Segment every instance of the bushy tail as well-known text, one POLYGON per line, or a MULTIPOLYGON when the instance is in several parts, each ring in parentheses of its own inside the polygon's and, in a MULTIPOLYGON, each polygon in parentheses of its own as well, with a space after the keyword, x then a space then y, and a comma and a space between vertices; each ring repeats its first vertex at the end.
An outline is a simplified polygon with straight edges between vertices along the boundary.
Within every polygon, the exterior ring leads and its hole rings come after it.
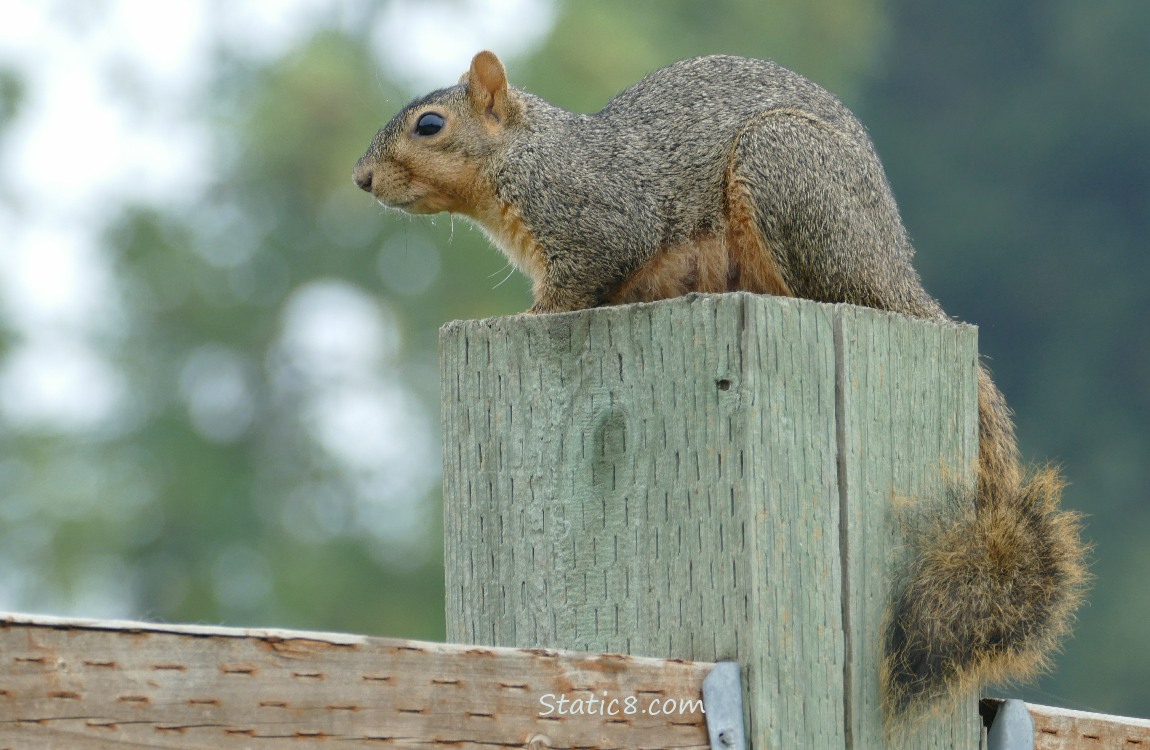
POLYGON ((977 490, 955 491, 946 508, 926 518, 916 519, 910 530, 911 561, 895 597, 889 617, 882 679, 889 716, 910 716, 947 699, 963 695, 985 683, 1029 680, 1044 671, 1066 632, 1086 587, 1085 546, 1081 541, 1079 514, 1058 509, 1064 483, 1055 467, 1045 467, 1025 473, 1020 469, 1009 408, 983 368, 979 372, 980 451, 977 490))

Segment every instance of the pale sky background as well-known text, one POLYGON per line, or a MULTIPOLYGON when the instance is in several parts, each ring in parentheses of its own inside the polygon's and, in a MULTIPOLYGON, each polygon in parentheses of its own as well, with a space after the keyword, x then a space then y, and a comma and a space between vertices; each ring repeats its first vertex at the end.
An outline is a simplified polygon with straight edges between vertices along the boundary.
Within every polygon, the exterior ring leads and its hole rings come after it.
MULTIPOLYGON (((367 0, 0 0, 0 68, 16 72, 25 84, 20 110, 0 138, 0 314, 13 334, 12 348, 0 359, 0 428, 57 434, 114 433, 131 428, 126 382, 101 349, 125 330, 127 311, 101 235, 125 204, 144 204, 177 211, 195 206, 212 183, 221 158, 195 102, 209 91, 218 46, 260 62, 271 62, 320 29, 355 24, 367 0)), ((342 281, 319 279, 296 291, 284 307, 278 352, 312 377, 301 408, 318 444, 368 485, 368 495, 391 499, 363 510, 354 523, 370 525, 381 538, 404 539, 418 510, 397 505, 438 479, 438 467, 414 466, 404 457, 415 442, 437 456, 434 420, 387 370, 394 365, 398 327, 384 302, 342 281)), ((380 70, 417 90, 452 84, 477 49, 494 48, 510 58, 533 47, 550 31, 555 12, 550 0, 396 0, 384 4, 371 33, 380 70)), ((207 345, 190 357, 181 370, 179 393, 197 430, 208 439, 226 443, 242 433, 252 415, 246 397, 244 353, 207 345)), ((11 572, 35 568, 34 541, 22 531, 23 543, 0 547, 0 610, 36 607, 62 614, 121 616, 131 603, 116 564, 94 567, 85 602, 43 600, 35 577, 11 572)), ((284 524, 300 536, 340 532, 347 520, 316 518, 316 509, 288 498, 284 502, 284 524)), ((243 597, 260 588, 261 565, 245 549, 232 554, 250 572, 243 597)), ((237 215, 229 220, 233 231, 256 231, 237 215)), ((222 256, 205 260, 225 266, 241 260, 222 256)))
MULTIPOLYGON (((91 342, 95 334, 114 334, 124 313, 97 238, 120 203, 136 202, 169 208, 194 205, 212 178, 213 156, 207 131, 192 106, 210 82, 213 45, 219 43, 258 60, 272 60, 317 30, 350 19, 360 0, 169 0, 109 0, 105 2, 0 0, 0 65, 19 72, 27 84, 25 103, 0 147, 0 183, 10 199, 0 203, 0 309, 21 336, 21 345, 0 369, 0 414, 16 423, 38 423, 60 429, 92 428, 124 397, 120 382, 91 342), (130 99, 112 78, 126 74, 139 89, 130 99)), ((554 20, 551 5, 540 0, 413 1, 388 3, 372 33, 381 67, 418 90, 453 83, 475 50, 494 46, 510 56, 537 43, 554 20)))

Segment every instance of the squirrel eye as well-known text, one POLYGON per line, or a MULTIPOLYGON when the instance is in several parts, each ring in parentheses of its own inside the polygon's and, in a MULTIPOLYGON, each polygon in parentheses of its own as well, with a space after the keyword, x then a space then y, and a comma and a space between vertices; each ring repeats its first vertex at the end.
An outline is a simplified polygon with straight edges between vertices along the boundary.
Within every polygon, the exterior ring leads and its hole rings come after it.
POLYGON ((445 125, 445 120, 443 116, 434 112, 427 112, 420 117, 417 122, 415 128, 415 134, 419 136, 429 136, 434 135, 440 131, 445 125))

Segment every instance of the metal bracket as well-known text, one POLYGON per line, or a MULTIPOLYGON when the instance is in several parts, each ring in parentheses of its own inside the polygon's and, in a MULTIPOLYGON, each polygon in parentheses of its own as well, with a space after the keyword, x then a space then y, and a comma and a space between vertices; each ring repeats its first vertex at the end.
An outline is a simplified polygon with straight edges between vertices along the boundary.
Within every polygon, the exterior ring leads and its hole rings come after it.
POLYGON ((743 709, 741 675, 739 664, 733 661, 723 661, 717 663, 704 679, 702 691, 704 708, 710 745, 710 750, 747 750, 746 732, 743 721, 743 709))
POLYGON ((987 734, 987 750, 1035 750, 1035 731, 1033 719, 1024 702, 1017 699, 1003 700, 997 711, 987 734))

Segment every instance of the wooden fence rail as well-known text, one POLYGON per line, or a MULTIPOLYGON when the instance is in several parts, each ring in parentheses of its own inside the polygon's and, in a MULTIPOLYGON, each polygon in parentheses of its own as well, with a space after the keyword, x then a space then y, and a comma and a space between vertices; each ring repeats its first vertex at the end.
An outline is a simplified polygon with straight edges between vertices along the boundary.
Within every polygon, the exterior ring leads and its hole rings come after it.
MULTIPOLYGON (((1024 704, 1034 725, 1034 750, 1144 750, 1150 747, 1150 720, 1125 717, 1033 704, 1024 704)), ((1003 703, 997 699, 988 699, 982 702, 993 711, 1003 703)))
POLYGON ((108 750, 130 748, 298 750, 317 746, 347 748, 451 748, 455 750, 506 748, 708 748, 700 687, 712 664, 617 655, 479 647, 324 633, 166 625, 5 615, 0 620, 0 747, 4 750, 108 750))
MULTIPOLYGON (((701 702, 701 684, 714 665, 707 663, 537 649, 488 648, 328 633, 170 625, 0 614, 0 750, 123 750, 142 747, 181 750, 360 748, 631 750, 666 748, 704 750, 709 747, 701 702), (636 712, 611 714, 606 700, 635 698, 636 712), (569 701, 560 713, 559 696, 569 701)), ((1027 704, 1035 726, 1035 750, 1139 750, 1150 746, 1150 721, 1027 704)), ((986 701, 992 714, 998 701, 986 701)))

